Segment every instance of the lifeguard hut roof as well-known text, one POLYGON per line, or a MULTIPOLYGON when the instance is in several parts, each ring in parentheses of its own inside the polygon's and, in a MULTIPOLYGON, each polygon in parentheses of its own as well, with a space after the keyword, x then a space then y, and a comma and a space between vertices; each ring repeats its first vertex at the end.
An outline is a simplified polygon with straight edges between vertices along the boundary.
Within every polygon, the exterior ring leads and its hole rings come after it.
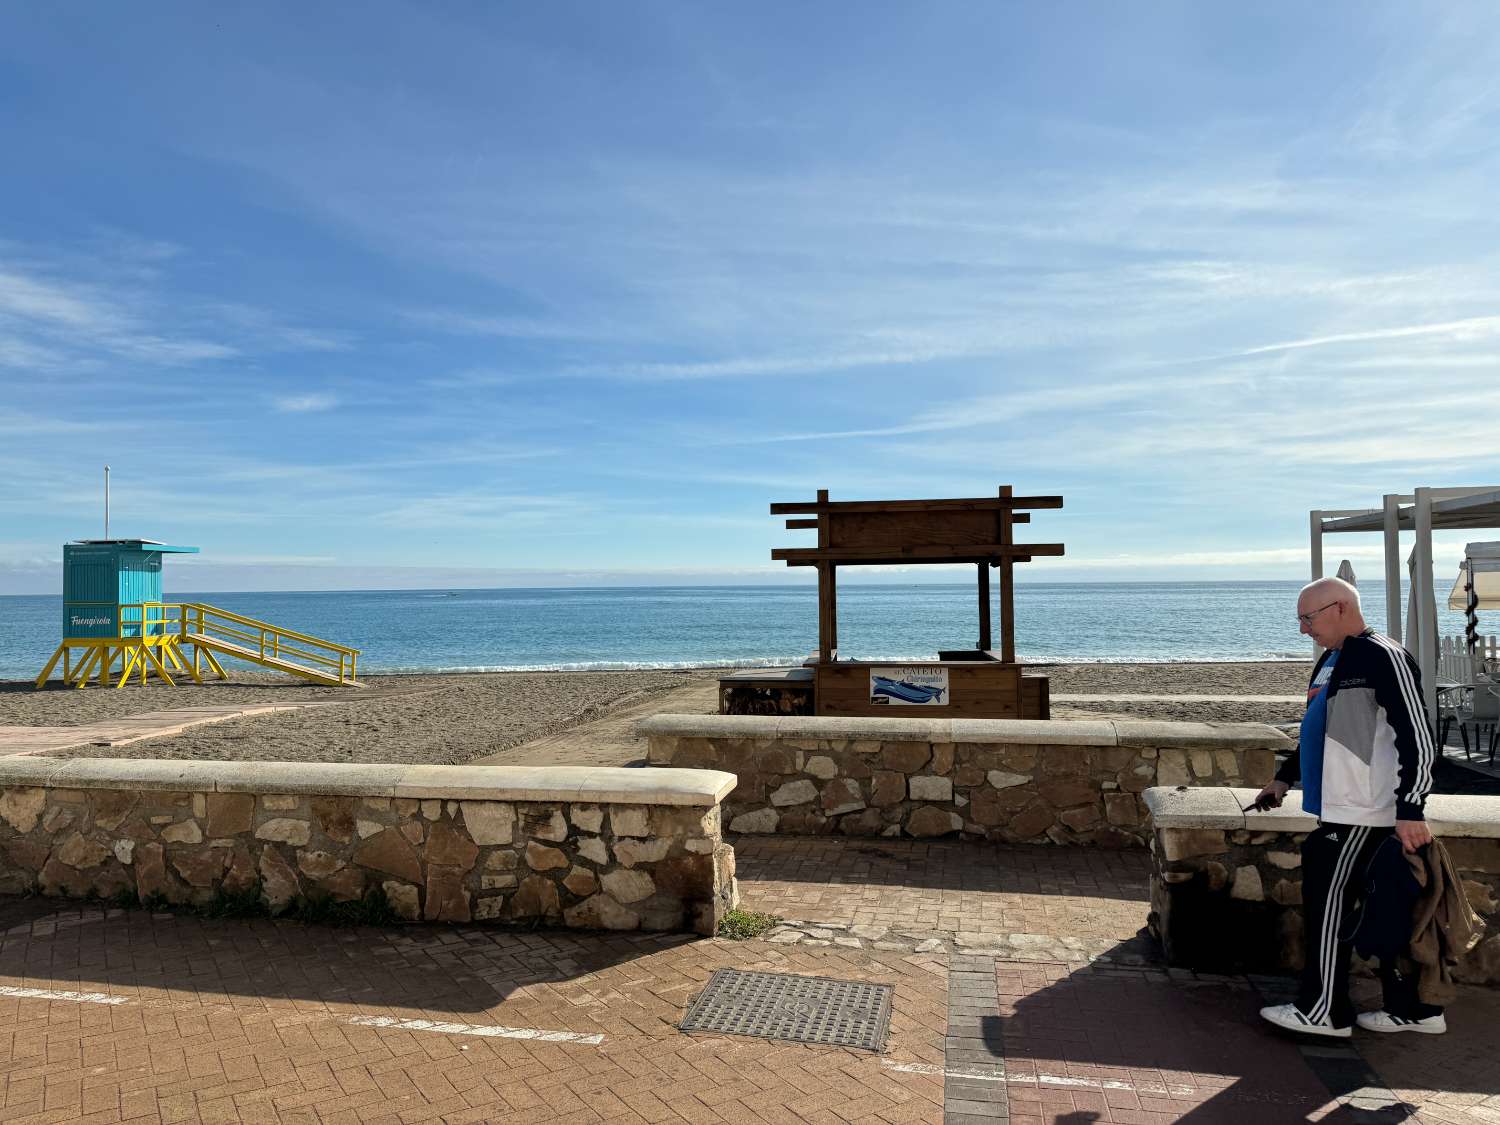
POLYGON ((73 541, 76 545, 91 546, 113 546, 165 553, 199 553, 200 548, 193 546, 169 545, 156 541, 141 539, 81 539, 73 541))

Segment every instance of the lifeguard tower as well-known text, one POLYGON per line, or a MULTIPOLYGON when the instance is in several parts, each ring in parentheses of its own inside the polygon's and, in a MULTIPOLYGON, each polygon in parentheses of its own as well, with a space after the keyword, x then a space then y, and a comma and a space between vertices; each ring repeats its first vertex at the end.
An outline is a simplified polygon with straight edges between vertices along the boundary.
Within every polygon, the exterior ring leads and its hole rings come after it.
POLYGON ((201 683, 204 664, 221 679, 228 678, 217 656, 226 656, 324 684, 357 685, 357 650, 200 603, 167 603, 163 601, 163 557, 169 554, 198 553, 198 547, 174 546, 143 539, 82 540, 64 545, 63 639, 35 683, 40 690, 61 662, 63 683, 82 689, 94 680, 120 688, 137 676, 143 685, 152 674, 171 686, 175 672, 201 683))
POLYGON ((794 566, 814 566, 818 572, 819 650, 802 668, 738 673, 721 680, 720 709, 723 713, 807 713, 820 715, 885 716, 925 713, 950 717, 1047 719, 1050 713, 1047 677, 1024 673, 1015 653, 1013 582, 1015 564, 1039 556, 1063 556, 1062 543, 1017 544, 1013 526, 1031 522, 1027 509, 1057 509, 1063 506, 1062 496, 1014 496, 1012 486, 1001 486, 996 497, 914 500, 830 502, 828 490, 818 490, 816 502, 772 503, 771 515, 812 515, 786 521, 787 529, 817 530, 817 546, 773 549, 772 558, 794 566), (975 563, 978 582, 978 647, 939 651, 936 660, 902 664, 841 659, 838 651, 837 572, 840 566, 975 563), (990 570, 999 570, 1000 651, 993 651, 990 570))

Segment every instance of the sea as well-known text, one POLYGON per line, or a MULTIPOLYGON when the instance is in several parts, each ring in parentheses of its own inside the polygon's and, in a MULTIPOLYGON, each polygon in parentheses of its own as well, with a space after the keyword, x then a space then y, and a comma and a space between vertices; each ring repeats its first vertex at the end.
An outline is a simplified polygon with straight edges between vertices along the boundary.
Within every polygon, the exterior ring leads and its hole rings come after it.
MULTIPOLYGON (((725 586, 288 592, 182 593, 180 600, 201 602, 361 649, 360 674, 540 670, 613 670, 797 665, 816 649, 817 600, 815 586, 725 586)), ((1308 660, 1312 646, 1298 631, 1293 607, 1300 582, 1018 583, 1015 595, 1017 652, 1023 662, 1134 662, 1308 660)), ((902 660, 933 659, 939 649, 968 648, 977 644, 977 600, 972 583, 839 586, 840 653, 853 659, 902 660)), ((62 616, 60 596, 0 596, 0 680, 34 678, 59 642, 62 616)), ((1360 583, 1370 623, 1384 629, 1384 596, 1380 582, 1360 583)), ((1463 632, 1463 614, 1443 609, 1440 629, 1448 636, 1463 632)))

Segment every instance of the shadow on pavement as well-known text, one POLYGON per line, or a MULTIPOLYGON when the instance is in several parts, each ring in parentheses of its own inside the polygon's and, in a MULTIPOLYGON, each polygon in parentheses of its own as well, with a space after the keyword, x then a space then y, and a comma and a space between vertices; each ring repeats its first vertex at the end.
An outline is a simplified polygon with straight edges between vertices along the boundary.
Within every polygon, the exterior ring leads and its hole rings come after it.
POLYGON ((733 837, 739 878, 747 880, 891 887, 902 893, 934 890, 1075 896, 1143 903, 1149 900, 1149 858, 1146 849, 1113 850, 1104 848, 998 844, 966 841, 914 841, 821 836, 767 836, 739 834, 733 837))
POLYGON ((252 1007, 355 1005, 413 1013, 477 1013, 496 1007, 520 988, 568 981, 697 939, 687 934, 582 934, 570 931, 415 925, 336 928, 272 919, 207 919, 187 913, 154 913, 42 898, 0 898, 0 972, 13 979, 53 981, 48 987, 132 996, 203 997, 213 1002, 252 1007))
MULTIPOLYGON (((1410 1120, 1417 1108, 1364 1095, 1353 1104, 1332 1108, 1333 1099, 1383 1085, 1368 1064, 1343 1041, 1302 1041, 1267 1026, 1257 1012, 1268 1001, 1243 978, 1202 976, 1152 966, 1145 969, 997 962, 1000 1016, 982 1022, 985 1045, 1004 1060, 1012 1117, 1034 1114, 1059 1125, 1096 1120, 1140 1119, 1130 1114, 1163 1114, 1150 1120, 1173 1120, 1195 1125, 1262 1125, 1273 1122, 1392 1123, 1410 1120)), ((1432 1081, 1463 1082, 1459 1076, 1429 1076, 1432 1081)))

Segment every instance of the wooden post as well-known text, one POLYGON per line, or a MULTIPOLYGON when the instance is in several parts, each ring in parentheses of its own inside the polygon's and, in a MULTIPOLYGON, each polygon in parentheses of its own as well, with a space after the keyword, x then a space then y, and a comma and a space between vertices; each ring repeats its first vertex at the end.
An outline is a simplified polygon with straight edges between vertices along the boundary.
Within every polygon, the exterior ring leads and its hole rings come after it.
MULTIPOLYGON (((1015 663, 1013 588, 1014 559, 1007 554, 1000 562, 1000 597, 1002 662, 1015 663)), ((1000 511, 1000 543, 1005 546, 1013 546, 1012 508, 1006 507, 1000 511)), ((998 495, 1008 500, 1013 494, 1012 485, 999 486, 998 495)))
POLYGON ((980 651, 988 651, 992 646, 989 570, 989 562, 982 561, 977 564, 978 570, 979 637, 978 646, 980 651))
MULTIPOLYGON (((833 606, 834 598, 832 564, 825 561, 817 564, 818 581, 819 663, 832 663, 835 643, 834 639, 833 606)), ((826 549, 829 545, 828 512, 821 511, 817 513, 818 527, 818 546, 826 549)), ((829 495, 828 489, 818 489, 816 495, 819 505, 828 503, 829 495)))
POLYGON ((831 663, 833 650, 830 616, 830 608, 832 597, 830 564, 821 561, 817 566, 818 583, 819 663, 831 663))
POLYGON ((839 645, 836 564, 829 562, 828 569, 829 627, 830 631, 830 655, 836 658, 839 645))

